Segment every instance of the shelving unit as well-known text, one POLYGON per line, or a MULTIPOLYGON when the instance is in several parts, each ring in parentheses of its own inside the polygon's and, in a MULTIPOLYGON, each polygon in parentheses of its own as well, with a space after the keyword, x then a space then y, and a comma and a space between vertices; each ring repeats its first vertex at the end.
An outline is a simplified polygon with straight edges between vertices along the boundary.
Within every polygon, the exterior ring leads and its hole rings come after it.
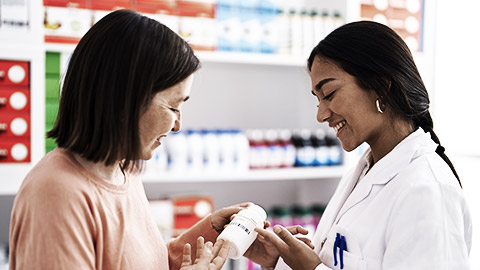
POLYGON ((208 173, 174 173, 170 172, 160 173, 157 176, 146 174, 142 178, 145 183, 196 183, 200 182, 204 183, 215 182, 229 182, 272 181, 286 181, 298 179, 307 180, 336 179, 340 177, 345 173, 345 166, 332 166, 330 167, 314 167, 294 168, 272 169, 261 169, 235 173, 228 172, 208 173))
MULTIPOLYGON (((30 24, 28 28, 23 28, 19 30, 0 28, 0 59, 6 60, 21 61, 29 62, 30 74, 30 95, 29 100, 31 101, 30 108, 30 162, 8 163, 0 163, 0 195, 10 195, 15 194, 20 186, 22 181, 26 174, 33 166, 37 162, 43 157, 44 139, 43 135, 44 111, 44 104, 36 101, 40 101, 44 99, 44 51, 42 46, 43 34, 42 12, 30 12, 30 24)), ((40 1, 28 1, 28 10, 30 11, 43 9, 40 1)))
MULTIPOLYGON (((202 62, 202 69, 197 73, 192 92, 192 98, 184 107, 183 128, 285 128, 292 129, 303 128, 314 129, 318 127, 315 117, 315 100, 307 90, 311 88, 306 70, 306 56, 229 52, 214 52, 200 51, 196 53, 202 62), (278 111, 271 110, 278 107, 278 111)), ((40 2, 30 5, 32 30, 13 41, 8 36, 0 31, 1 49, 0 56, 32 60, 32 82, 35 86, 32 92, 32 163, 20 165, 15 164, 9 165, 0 164, 0 168, 7 181, 0 181, 0 195, 15 195, 25 175, 44 154, 45 144, 44 138, 45 130, 45 52, 59 52, 63 54, 61 68, 64 69, 69 56, 75 48, 75 44, 45 43, 43 37, 43 8, 40 2)), ((188 173, 183 175, 167 173, 156 176, 143 176, 147 188, 154 188, 159 184, 164 185, 180 183, 185 184, 204 183, 207 190, 210 184, 230 183, 235 188, 235 183, 250 184, 256 182, 269 182, 310 181, 331 179, 338 180, 344 172, 345 166, 334 167, 255 170, 233 175, 225 173, 199 174, 188 173)), ((359 10, 358 0, 345 0, 343 1, 326 1, 321 7, 331 10, 339 10, 348 21, 358 18, 359 10)), ((306 6, 311 7, 319 4, 313 1, 306 1, 306 6)))

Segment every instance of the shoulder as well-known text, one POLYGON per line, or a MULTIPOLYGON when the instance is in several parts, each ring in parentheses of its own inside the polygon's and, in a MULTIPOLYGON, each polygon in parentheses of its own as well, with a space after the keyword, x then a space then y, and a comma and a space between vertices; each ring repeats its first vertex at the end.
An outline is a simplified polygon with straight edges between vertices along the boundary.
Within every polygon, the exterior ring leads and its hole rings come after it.
POLYGON ((463 192, 459 185, 457 180, 447 164, 435 153, 429 153, 420 156, 414 160, 396 176, 394 183, 397 194, 392 212, 399 211, 405 211, 407 215, 416 213, 417 218, 423 219, 424 218, 434 220, 433 217, 437 217, 439 222, 448 217, 454 217, 455 220, 468 219, 468 209, 463 192))
POLYGON ((57 209, 64 207, 78 205, 78 201, 84 201, 86 195, 92 193, 92 185, 87 178, 82 172, 62 150, 55 149, 40 160, 37 164, 28 174, 24 180, 16 198, 17 203, 23 202, 40 207, 46 207, 53 206, 57 209))
POLYGON ((399 178, 406 188, 417 188, 428 187, 436 189, 444 189, 449 190, 460 195, 461 189, 455 176, 446 162, 437 154, 434 152, 424 154, 414 159, 402 170, 401 170, 397 176, 399 178))

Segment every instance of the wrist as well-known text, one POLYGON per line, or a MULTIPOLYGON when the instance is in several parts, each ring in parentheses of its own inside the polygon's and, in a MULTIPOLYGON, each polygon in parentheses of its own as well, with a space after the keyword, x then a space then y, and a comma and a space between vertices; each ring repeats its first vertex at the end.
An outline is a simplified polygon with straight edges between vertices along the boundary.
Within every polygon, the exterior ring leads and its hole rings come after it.
POLYGON ((212 219, 213 214, 209 214, 209 216, 207 218, 209 219, 210 223, 211 226, 213 230, 214 230, 219 234, 220 234, 222 230, 221 229, 217 229, 214 224, 213 217, 212 219))

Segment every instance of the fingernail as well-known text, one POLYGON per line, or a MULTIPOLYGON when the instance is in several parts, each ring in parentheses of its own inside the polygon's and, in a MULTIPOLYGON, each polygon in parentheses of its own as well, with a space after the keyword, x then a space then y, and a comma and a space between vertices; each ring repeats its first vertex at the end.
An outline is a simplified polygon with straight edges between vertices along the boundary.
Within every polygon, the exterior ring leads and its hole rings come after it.
POLYGON ((278 234, 279 233, 281 232, 281 228, 278 226, 274 226, 273 231, 274 229, 274 232, 278 234))

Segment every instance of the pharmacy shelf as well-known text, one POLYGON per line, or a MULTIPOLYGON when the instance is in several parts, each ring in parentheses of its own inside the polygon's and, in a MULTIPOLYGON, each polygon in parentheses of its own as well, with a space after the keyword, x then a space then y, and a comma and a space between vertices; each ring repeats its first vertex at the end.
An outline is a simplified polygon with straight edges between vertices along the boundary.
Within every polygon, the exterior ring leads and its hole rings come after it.
POLYGON ((315 167, 295 168, 273 169, 259 169, 242 172, 225 172, 203 173, 180 173, 170 172, 158 173, 158 175, 146 174, 142 176, 143 183, 171 183, 175 182, 190 183, 199 182, 203 183, 212 182, 238 182, 261 181, 274 181, 309 180, 334 179, 340 179, 345 172, 346 168, 345 166, 329 166, 325 167, 315 167))
MULTIPOLYGON (((289 55, 256 53, 236 52, 206 51, 197 51, 196 54, 202 62, 211 63, 238 64, 270 65, 279 66, 288 66, 299 67, 306 66, 307 57, 289 55)), ((44 44, 45 51, 65 53, 70 54, 74 51, 76 44, 48 43, 44 44)))
POLYGON ((77 44, 63 43, 56 43, 46 42, 45 41, 44 46, 45 51, 52 52, 57 52, 69 54, 73 53, 74 50, 77 44))

